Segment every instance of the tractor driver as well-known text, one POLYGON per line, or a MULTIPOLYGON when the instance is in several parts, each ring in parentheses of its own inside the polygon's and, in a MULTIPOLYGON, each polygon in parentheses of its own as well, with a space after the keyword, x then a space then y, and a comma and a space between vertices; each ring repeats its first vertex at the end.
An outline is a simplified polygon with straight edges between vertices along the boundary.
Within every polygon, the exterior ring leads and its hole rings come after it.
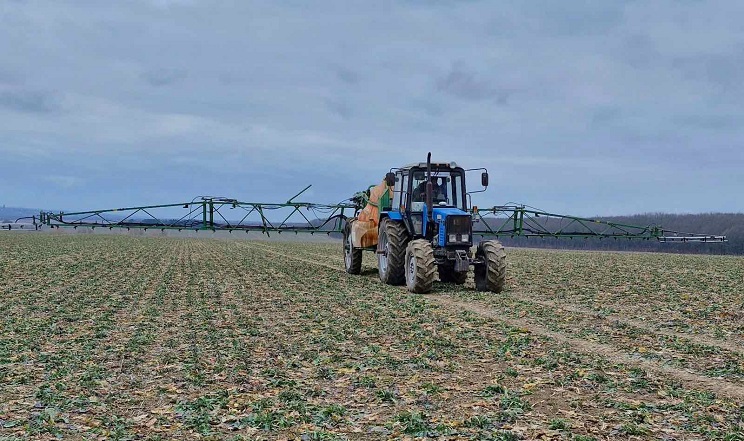
MULTIPOLYGON (((431 180, 433 187, 432 195, 433 203, 443 202, 447 202, 447 199, 444 181, 447 178, 442 178, 442 185, 439 184, 436 177, 431 177, 431 180)), ((425 180, 419 184, 413 193, 413 202, 425 202, 426 188, 426 182, 425 180)))

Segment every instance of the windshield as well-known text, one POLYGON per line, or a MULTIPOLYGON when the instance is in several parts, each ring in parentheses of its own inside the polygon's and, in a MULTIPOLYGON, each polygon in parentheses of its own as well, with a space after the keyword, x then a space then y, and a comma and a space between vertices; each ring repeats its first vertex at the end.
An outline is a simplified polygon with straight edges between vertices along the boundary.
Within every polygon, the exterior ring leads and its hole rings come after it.
MULTIPOLYGON (((461 173, 457 171, 445 170, 438 171, 432 170, 431 181, 433 185, 433 204, 436 206, 462 207, 462 177, 461 173)), ((426 186, 427 180, 425 171, 414 171, 412 174, 412 202, 411 207, 412 211, 422 211, 426 196, 426 186)))

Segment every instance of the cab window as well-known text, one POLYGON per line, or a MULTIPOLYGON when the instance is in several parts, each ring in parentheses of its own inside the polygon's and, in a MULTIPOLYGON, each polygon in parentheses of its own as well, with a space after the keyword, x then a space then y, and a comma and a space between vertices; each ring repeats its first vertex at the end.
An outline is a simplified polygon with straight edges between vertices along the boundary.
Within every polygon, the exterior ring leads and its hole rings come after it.
MULTIPOLYGON (((460 173, 445 170, 443 171, 432 171, 431 179, 433 190, 432 196, 434 205, 443 206, 458 207, 462 208, 462 177, 460 173)), ((413 172, 412 193, 412 202, 411 207, 412 211, 423 211, 423 207, 426 197, 426 183, 427 185, 426 173, 422 171, 413 172)))

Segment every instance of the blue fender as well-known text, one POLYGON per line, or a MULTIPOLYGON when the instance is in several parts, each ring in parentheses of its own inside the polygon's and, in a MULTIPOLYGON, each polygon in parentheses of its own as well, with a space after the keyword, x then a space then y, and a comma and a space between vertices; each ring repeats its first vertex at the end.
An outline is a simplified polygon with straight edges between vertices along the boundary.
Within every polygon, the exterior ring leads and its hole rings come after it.
POLYGON ((402 221, 403 219, 402 214, 398 211, 385 211, 387 212, 382 212, 380 216, 380 221, 384 218, 389 218, 392 220, 398 221, 402 221))

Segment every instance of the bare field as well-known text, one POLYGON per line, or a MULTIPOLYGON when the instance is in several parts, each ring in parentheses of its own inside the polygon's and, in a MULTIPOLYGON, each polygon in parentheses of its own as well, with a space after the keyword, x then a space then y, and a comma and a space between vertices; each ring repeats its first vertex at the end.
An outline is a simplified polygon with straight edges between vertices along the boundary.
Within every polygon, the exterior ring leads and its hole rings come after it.
POLYGON ((0 439, 240 439, 359 440, 419 438, 493 440, 540 439, 573 440, 640 439, 685 440, 744 440, 744 258, 686 255, 508 250, 509 274, 507 291, 499 295, 474 292, 472 278, 464 287, 436 283, 434 294, 418 295, 379 282, 371 253, 366 256, 361 277, 344 273, 340 244, 217 240, 90 235, 0 234, 0 439))

